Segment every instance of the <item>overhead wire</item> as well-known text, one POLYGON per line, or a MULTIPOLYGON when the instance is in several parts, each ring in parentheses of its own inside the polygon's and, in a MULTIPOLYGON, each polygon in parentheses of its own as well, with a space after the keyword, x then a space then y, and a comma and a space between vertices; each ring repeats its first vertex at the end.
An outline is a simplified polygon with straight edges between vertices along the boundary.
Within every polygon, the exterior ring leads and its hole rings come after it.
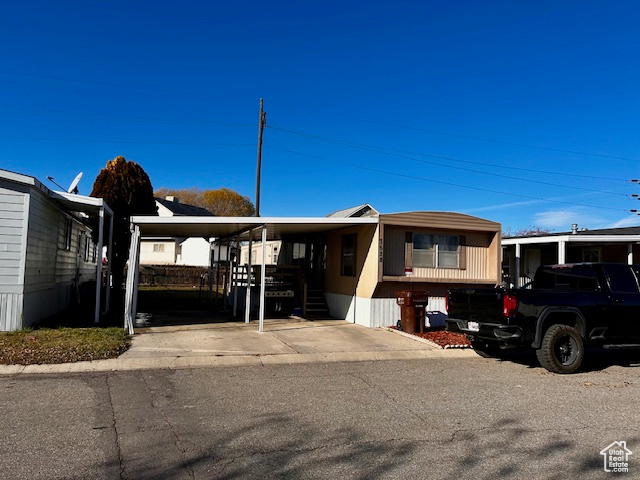
MULTIPOLYGON (((585 187, 566 185, 525 178, 518 177, 492 172, 488 172, 450 165, 431 161, 423 160, 396 153, 392 153, 393 150, 342 141, 309 135, 313 138, 324 141, 337 144, 344 145, 377 153, 411 160, 416 162, 444 167, 468 172, 526 182, 544 185, 571 189, 603 194, 616 195, 627 197, 624 193, 590 189, 585 187)), ((308 135, 293 131, 280 129, 276 127, 271 127, 279 130, 306 136, 308 135)), ((435 156, 437 158, 456 160, 451 157, 435 156)), ((415 153, 415 155, 422 155, 432 157, 432 155, 415 153)))
MULTIPOLYGON (((628 157, 575 150, 535 145, 519 142, 501 140, 424 128, 387 122, 343 114, 322 111, 284 104, 278 104, 276 101, 275 106, 287 109, 292 109, 353 120, 371 124, 416 131, 477 141, 487 142, 528 148, 602 158, 616 159, 636 162, 640 162, 640 160, 628 157)), ((0 74, 39 78, 93 85, 107 86, 114 88, 123 88, 154 92, 208 97, 244 101, 255 101, 251 99, 233 96, 217 95, 200 92, 192 92, 164 89, 157 89, 129 84, 129 85, 104 82, 89 81, 73 78, 18 72, 0 69, 0 74)))
POLYGON ((133 144, 165 145, 184 145, 207 146, 235 146, 244 147, 249 146, 254 147, 256 143, 249 143, 245 144, 237 143, 212 143, 192 142, 142 141, 107 140, 67 139, 44 137, 34 137, 0 136, 0 139, 17 140, 55 141, 56 142, 87 143, 110 143, 133 144))
POLYGON ((499 194, 549 202, 566 204, 570 205, 614 211, 623 211, 629 214, 629 210, 618 208, 564 201, 510 192, 506 192, 497 190, 449 182, 394 172, 387 171, 370 167, 333 160, 327 158, 283 148, 267 144, 264 144, 266 148, 277 150, 285 152, 317 159, 336 164, 389 175, 416 180, 479 191, 499 194))
POLYGON ((14 114, 21 114, 39 116, 48 116, 47 113, 57 115, 84 116, 92 118, 100 117, 121 119, 148 122, 152 122, 166 124, 177 124, 192 125, 215 126, 242 127, 255 127, 257 124, 241 123, 233 123, 220 121, 202 120, 188 120, 166 119, 154 118, 108 113, 86 112, 70 111, 64 110, 46 109, 35 107, 20 106, 4 104, 0 104, 0 108, 20 109, 34 111, 32 112, 10 112, 14 114))
POLYGON ((524 143, 507 141, 475 136, 442 131, 423 128, 357 117, 341 114, 327 112, 280 104, 282 108, 296 109, 303 111, 353 120, 377 125, 417 131, 439 135, 493 143, 528 148, 580 155, 604 158, 609 158, 636 162, 640 162, 640 159, 636 159, 628 157, 588 152, 529 144, 524 143))

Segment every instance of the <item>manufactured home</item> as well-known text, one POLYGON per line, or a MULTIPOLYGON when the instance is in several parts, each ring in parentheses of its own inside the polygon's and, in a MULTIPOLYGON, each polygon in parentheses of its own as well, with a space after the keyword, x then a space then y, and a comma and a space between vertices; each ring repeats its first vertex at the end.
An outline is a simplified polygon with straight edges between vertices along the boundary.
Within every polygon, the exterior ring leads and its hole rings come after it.
MULTIPOLYGON (((362 208, 348 209, 327 217, 173 217, 164 219, 150 216, 132 217, 132 226, 138 236, 168 235, 175 236, 212 236, 236 245, 240 242, 258 240, 265 251, 271 240, 282 241, 276 265, 268 265, 266 250, 258 266, 248 254, 244 265, 229 265, 232 270, 244 269, 245 277, 234 275, 229 289, 241 292, 228 295, 236 306, 252 305, 262 320, 269 301, 277 303, 279 298, 293 298, 293 308, 306 316, 322 313, 332 317, 371 327, 394 325, 400 317, 400 309, 396 301, 396 292, 410 290, 428 291, 430 319, 441 324, 445 314, 446 288, 466 286, 495 286, 501 283, 500 243, 501 229, 500 223, 452 212, 413 212, 381 214, 366 205, 362 208), (246 271, 251 271, 252 288, 246 293, 246 271)), ((130 320, 135 317, 135 280, 132 276, 127 283, 129 306, 124 316, 130 320)), ((135 258, 139 244, 134 233, 131 250, 135 258)), ((249 319, 250 312, 245 310, 245 320, 249 319)))

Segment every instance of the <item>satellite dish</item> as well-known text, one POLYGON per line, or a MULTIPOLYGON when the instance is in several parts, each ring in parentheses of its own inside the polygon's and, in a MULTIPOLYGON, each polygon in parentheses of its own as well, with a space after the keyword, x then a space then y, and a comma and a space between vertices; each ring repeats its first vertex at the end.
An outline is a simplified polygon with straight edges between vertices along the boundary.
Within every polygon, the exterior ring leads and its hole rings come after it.
POLYGON ((83 175, 83 172, 79 172, 76 176, 67 190, 67 193, 72 193, 77 194, 78 190, 77 186, 83 175))

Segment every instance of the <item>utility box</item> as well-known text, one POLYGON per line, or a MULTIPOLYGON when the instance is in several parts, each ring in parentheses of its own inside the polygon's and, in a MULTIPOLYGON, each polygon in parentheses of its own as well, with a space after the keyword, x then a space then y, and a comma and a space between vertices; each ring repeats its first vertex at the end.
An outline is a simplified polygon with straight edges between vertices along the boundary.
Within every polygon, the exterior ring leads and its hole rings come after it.
POLYGON ((408 333, 422 333, 424 330, 426 316, 425 314, 428 301, 428 292, 424 291, 398 291, 396 294, 396 302, 401 308, 401 318, 397 324, 397 328, 408 333))

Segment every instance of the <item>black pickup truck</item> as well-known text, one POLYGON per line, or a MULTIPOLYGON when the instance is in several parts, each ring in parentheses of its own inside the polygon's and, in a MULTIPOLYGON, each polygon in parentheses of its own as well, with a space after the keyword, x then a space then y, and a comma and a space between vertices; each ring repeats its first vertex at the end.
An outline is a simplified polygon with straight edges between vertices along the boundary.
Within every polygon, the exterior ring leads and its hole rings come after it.
POLYGON ((530 289, 450 289, 447 295, 447 330, 467 335, 475 350, 483 356, 497 356, 505 348, 533 348, 541 365, 549 371, 557 373, 571 373, 578 369, 583 359, 585 346, 590 345, 608 348, 640 348, 640 265, 600 263, 573 264, 542 266, 538 268, 530 289))

